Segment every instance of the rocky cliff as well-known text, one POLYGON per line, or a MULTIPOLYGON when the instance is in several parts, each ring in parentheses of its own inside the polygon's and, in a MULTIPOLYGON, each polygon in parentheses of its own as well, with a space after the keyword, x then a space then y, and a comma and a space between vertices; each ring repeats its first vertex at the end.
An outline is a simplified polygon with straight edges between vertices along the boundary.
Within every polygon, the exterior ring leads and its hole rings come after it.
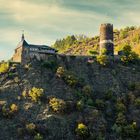
POLYGON ((72 140, 79 139, 104 140, 130 139, 139 139, 140 133, 140 83, 140 64, 132 64, 124 65, 119 62, 115 62, 107 66, 102 66, 95 62, 89 63, 88 58, 64 57, 65 56, 58 58, 54 56, 48 58, 47 62, 43 62, 35 60, 26 65, 15 64, 11 64, 8 70, 0 75, 0 129, 1 127, 0 136, 0 140, 17 140, 22 139, 29 140, 33 139, 60 140, 72 140))

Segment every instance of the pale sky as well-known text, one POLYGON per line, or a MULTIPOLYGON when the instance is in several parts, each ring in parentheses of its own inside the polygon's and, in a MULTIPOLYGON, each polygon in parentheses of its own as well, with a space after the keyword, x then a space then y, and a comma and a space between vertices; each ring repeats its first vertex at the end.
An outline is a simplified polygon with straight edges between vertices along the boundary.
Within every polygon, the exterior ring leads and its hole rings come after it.
POLYGON ((25 38, 28 43, 37 44, 52 45, 56 39, 60 39, 68 35, 77 34, 84 34, 90 37, 94 36, 99 34, 99 27, 101 23, 113 23, 115 28, 120 28, 133 25, 140 26, 140 0, 0 0, 0 60, 6 59, 10 59, 13 54, 16 47, 21 38, 22 29, 25 33, 25 38))

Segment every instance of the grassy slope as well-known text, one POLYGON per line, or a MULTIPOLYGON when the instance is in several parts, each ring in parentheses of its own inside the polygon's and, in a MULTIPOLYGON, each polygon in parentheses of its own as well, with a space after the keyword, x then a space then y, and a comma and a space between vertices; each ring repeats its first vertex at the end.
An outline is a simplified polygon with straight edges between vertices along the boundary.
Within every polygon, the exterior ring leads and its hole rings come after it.
MULTIPOLYGON (((61 49, 61 45, 59 48, 57 48, 59 51, 59 53, 69 54, 76 55, 88 55, 90 54, 89 51, 94 50, 98 51, 99 47, 99 36, 95 36, 97 37, 83 39, 83 40, 78 41, 72 45, 68 47, 66 45, 65 49, 61 49)), ((135 52, 139 54, 140 56, 140 29, 138 28, 137 28, 133 30, 126 31, 125 35, 122 35, 122 34, 121 30, 116 30, 118 31, 114 33, 114 39, 115 49, 115 53, 117 53, 117 51, 121 49, 124 44, 130 44, 135 52)), ((125 30, 124 28, 123 31, 125 30)))

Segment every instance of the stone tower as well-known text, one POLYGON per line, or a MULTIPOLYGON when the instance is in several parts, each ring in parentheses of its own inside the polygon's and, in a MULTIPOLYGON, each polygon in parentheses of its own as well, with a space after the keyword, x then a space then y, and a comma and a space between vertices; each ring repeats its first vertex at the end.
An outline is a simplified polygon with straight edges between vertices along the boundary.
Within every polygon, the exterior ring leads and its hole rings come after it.
POLYGON ((112 56, 114 55, 114 50, 113 35, 113 25, 108 23, 106 24, 101 24, 100 31, 100 55, 104 53, 107 55, 112 56))

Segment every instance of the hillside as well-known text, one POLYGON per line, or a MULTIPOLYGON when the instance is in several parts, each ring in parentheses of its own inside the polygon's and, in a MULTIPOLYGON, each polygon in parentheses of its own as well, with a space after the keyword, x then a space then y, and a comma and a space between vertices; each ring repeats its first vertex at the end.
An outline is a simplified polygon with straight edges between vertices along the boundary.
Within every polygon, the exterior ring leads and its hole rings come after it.
POLYGON ((138 140, 140 136, 140 64, 132 64, 124 65, 120 62, 116 62, 106 66, 102 66, 97 63, 98 62, 88 63, 86 56, 77 58, 73 56, 72 57, 60 56, 59 58, 55 56, 50 56, 46 62, 33 60, 30 64, 25 65, 15 64, 11 64, 0 76, 0 140, 21 140, 19 139, 29 140, 35 139, 36 140, 79 140, 83 139, 96 140, 107 140, 130 139, 138 140))
MULTIPOLYGON (((74 36, 69 36, 61 40, 57 40, 53 46, 54 48, 58 49, 59 53, 69 54, 74 55, 91 55, 90 52, 90 51, 94 51, 98 52, 99 50, 99 36, 96 36, 92 38, 87 37, 83 35, 76 36, 72 35, 74 36)), ((123 45, 127 44, 131 45, 131 46, 136 53, 140 55, 140 28, 135 27, 131 26, 133 27, 127 27, 123 29, 117 30, 116 28, 114 31, 114 36, 115 52, 117 55, 117 52, 123 48, 123 45)))

